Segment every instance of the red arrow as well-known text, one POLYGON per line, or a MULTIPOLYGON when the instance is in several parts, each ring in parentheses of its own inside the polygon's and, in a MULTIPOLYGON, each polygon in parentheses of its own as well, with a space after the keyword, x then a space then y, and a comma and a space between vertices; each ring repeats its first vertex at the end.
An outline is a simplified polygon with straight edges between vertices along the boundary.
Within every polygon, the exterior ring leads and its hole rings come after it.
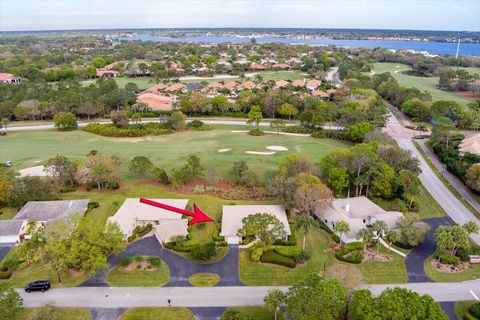
POLYGON ((215 220, 206 214, 194 203, 194 212, 175 207, 161 203, 151 200, 144 198, 140 198, 140 202, 146 204, 167 210, 192 217, 194 218, 189 221, 188 225, 192 225, 197 223, 214 221, 215 220))

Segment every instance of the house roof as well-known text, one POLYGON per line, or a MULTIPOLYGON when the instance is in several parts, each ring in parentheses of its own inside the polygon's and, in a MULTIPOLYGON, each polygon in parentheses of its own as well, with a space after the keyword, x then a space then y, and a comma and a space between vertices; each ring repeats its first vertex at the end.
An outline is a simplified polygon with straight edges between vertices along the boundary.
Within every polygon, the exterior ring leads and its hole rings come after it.
POLYGON ((212 82, 208 84, 207 87, 210 88, 222 88, 223 86, 224 85, 218 82, 212 82))
POLYGON ((265 65, 256 63, 252 63, 250 67, 252 68, 250 69, 261 70, 265 70, 267 67, 265 65))
POLYGON ((179 220, 164 220, 159 222, 159 224, 154 227, 154 234, 160 243, 167 242, 171 241, 171 238, 177 236, 184 236, 188 235, 188 219, 181 219, 179 220))
POLYGON ((246 81, 240 84, 242 85, 239 85, 243 88, 250 89, 255 87, 257 85, 254 82, 249 80, 250 81, 246 81))
POLYGON ((330 89, 326 90, 326 91, 329 95, 334 94, 337 92, 337 89, 330 89))
POLYGON ((148 92, 157 93, 158 91, 162 91, 169 87, 166 85, 162 83, 158 83, 150 87, 143 92, 148 92))
POLYGON ((234 81, 230 81, 228 83, 227 81, 224 85, 224 88, 228 88, 227 89, 231 90, 237 87, 238 85, 238 83, 234 81))
POLYGON ((307 81, 306 86, 308 88, 314 88, 314 89, 321 85, 321 81, 316 79, 312 79, 312 80, 307 81))
POLYGON ((21 230, 22 226, 25 222, 25 220, 0 220, 0 237, 3 236, 15 236, 19 234, 21 230))
POLYGON ((23 220, 46 221, 62 219, 67 217, 73 213, 84 213, 87 209, 90 199, 83 199, 81 200, 71 200, 49 201, 33 201, 27 202, 15 216, 14 219, 23 220))
POLYGON ((237 232, 242 226, 242 219, 250 215, 258 213, 266 213, 274 215, 279 221, 283 223, 286 234, 290 235, 291 233, 286 213, 283 207, 279 205, 223 205, 222 220, 222 227, 220 235, 225 236, 237 236, 237 232))
POLYGON ((187 85, 184 89, 185 89, 189 91, 193 91, 198 90, 202 88, 202 85, 200 83, 196 82, 195 83, 191 83, 187 85))
POLYGON ((283 80, 279 80, 275 82, 275 86, 281 88, 279 87, 284 87, 290 84, 288 81, 283 80))
POLYGON ((312 90, 312 95, 318 97, 329 97, 329 94, 324 91, 318 90, 314 90, 313 92, 312 90))
POLYGON ((119 73, 118 71, 106 69, 97 69, 96 71, 96 75, 97 77, 101 77, 105 75, 106 74, 118 75, 119 73))
POLYGON ((12 74, 8 73, 0 73, 0 81, 8 80, 17 79, 18 77, 12 74))
POLYGON ((305 81, 303 80, 296 80, 292 82, 292 85, 295 86, 301 87, 305 86, 305 81))
MULTIPOLYGON (((122 205, 117 211, 114 216, 108 218, 109 221, 118 223, 123 233, 129 236, 135 226, 135 220, 157 221, 174 220, 178 220, 182 219, 182 215, 171 211, 145 204, 140 202, 140 198, 127 198, 122 205)), ((188 203, 188 199, 149 199, 151 200, 175 207, 185 209, 188 203)))
POLYGON ((183 89, 183 88, 187 86, 186 85, 182 83, 176 83, 166 88, 165 91, 175 91, 183 89))
POLYGON ((276 63, 272 65, 273 68, 284 69, 290 68, 290 65, 289 65, 285 63, 276 63))
POLYGON ((458 150, 462 153, 468 153, 466 152, 473 154, 480 155, 480 133, 476 133, 466 137, 462 140, 458 147, 458 150))
POLYGON ((335 223, 342 220, 347 222, 350 227, 350 231, 347 235, 348 238, 355 238, 359 230, 379 220, 385 221, 389 228, 395 228, 399 218, 403 217, 403 213, 394 211, 388 212, 383 209, 373 202, 364 196, 359 197, 334 199, 328 207, 317 209, 314 214, 322 220, 326 220, 329 222, 335 223))
POLYGON ((173 109, 173 98, 171 95, 149 92, 143 92, 137 96, 137 101, 140 102, 147 104, 149 107, 155 110, 163 110, 168 111, 173 109))

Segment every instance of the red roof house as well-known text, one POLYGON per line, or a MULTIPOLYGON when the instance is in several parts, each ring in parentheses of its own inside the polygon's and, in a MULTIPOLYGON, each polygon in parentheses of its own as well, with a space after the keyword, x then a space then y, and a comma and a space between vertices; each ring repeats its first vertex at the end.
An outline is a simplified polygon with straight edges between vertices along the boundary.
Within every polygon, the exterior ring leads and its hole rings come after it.
POLYGON ((21 78, 9 73, 0 73, 0 83, 17 83, 21 82, 21 78))

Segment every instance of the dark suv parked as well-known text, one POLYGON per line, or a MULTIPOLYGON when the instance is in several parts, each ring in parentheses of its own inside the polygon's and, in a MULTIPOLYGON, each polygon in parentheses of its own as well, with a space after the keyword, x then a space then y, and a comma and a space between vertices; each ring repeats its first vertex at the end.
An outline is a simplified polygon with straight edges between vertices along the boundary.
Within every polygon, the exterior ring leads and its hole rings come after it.
POLYGON ((32 291, 39 291, 43 292, 49 289, 50 289, 50 281, 46 280, 41 280, 39 281, 35 281, 26 285, 25 287, 25 291, 28 293, 32 291))

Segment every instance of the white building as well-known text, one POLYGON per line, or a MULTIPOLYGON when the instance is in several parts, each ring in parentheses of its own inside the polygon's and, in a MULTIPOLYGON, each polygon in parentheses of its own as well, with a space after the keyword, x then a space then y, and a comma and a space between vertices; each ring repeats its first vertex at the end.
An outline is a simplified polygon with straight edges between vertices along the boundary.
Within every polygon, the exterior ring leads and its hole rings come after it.
POLYGON ((342 235, 342 239, 345 243, 357 241, 357 233, 362 229, 374 223, 375 221, 380 220, 384 221, 387 225, 389 229, 395 229, 398 219, 402 218, 403 214, 400 212, 387 212, 364 196, 358 197, 339 199, 335 199, 328 207, 319 209, 314 214, 332 230, 337 222, 342 220, 348 223, 350 227, 350 231, 346 234, 342 235))
POLYGON ((286 213, 283 207, 279 205, 227 205, 223 206, 222 219, 222 226, 220 235, 224 237, 228 244, 238 244, 242 241, 241 237, 237 235, 238 231, 242 226, 242 219, 256 213, 267 213, 273 215, 283 224, 285 233, 285 239, 292 234, 291 233, 286 213))
POLYGON ((20 241, 21 234, 23 233, 27 225, 27 220, 0 220, 0 244, 14 244, 20 241))
MULTIPOLYGON (((187 227, 188 225, 188 219, 183 219, 181 214, 146 204, 140 202, 140 198, 127 198, 114 216, 109 217, 108 221, 118 223, 122 232, 125 237, 132 235, 133 229, 138 226, 144 226, 148 224, 152 224, 154 234, 160 243, 169 241, 172 237, 180 235, 185 237, 188 233, 187 227)), ((149 199, 151 200, 174 207, 186 209, 189 199, 149 199)))

